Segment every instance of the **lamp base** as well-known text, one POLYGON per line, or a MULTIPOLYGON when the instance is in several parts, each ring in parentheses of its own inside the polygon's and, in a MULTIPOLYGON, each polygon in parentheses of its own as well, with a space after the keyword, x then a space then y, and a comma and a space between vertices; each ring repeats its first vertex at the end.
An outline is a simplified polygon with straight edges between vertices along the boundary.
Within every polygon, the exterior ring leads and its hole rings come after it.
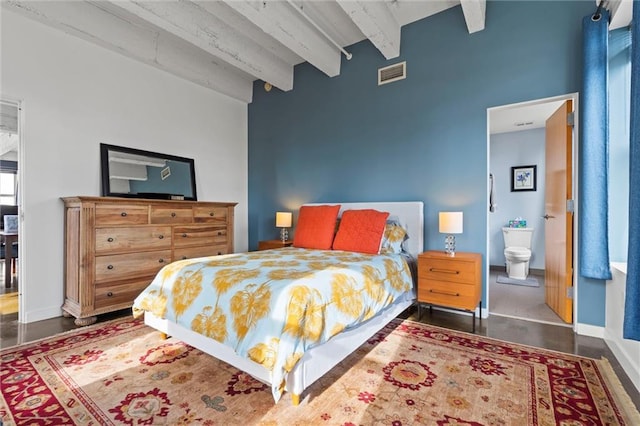
POLYGON ((455 236, 453 235, 447 235, 445 238, 445 253, 450 256, 455 256, 455 236))
POLYGON ((285 243, 288 239, 288 230, 285 228, 281 228, 280 233, 280 238, 283 243, 285 243))

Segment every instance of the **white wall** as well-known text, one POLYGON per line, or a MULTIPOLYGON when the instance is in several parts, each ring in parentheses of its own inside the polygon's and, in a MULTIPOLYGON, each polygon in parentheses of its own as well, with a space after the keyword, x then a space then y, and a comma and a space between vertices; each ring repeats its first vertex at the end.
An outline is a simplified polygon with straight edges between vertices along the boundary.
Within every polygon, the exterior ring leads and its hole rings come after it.
POLYGON ((490 240, 489 251, 489 257, 490 265, 505 266, 504 249, 504 241, 501 228, 507 224, 510 219, 521 217, 527 221, 527 227, 534 227, 532 246, 532 257, 530 261, 530 268, 539 269, 544 269, 544 218, 544 198, 545 184, 544 180, 545 172, 545 128, 538 128, 529 130, 491 135, 490 144, 490 172, 494 177, 494 200, 496 204, 496 211, 489 214, 489 236, 490 240), (537 165, 537 191, 511 192, 511 166, 537 165))
POLYGON ((640 391, 640 342, 623 338, 624 309, 621 308, 625 305, 627 263, 612 263, 612 280, 607 281, 606 290, 606 315, 604 337, 606 342, 636 388, 640 391))
POLYGON ((195 158, 198 200, 238 201, 235 213, 235 247, 238 252, 247 250, 247 201, 248 197, 247 164, 247 105, 23 17, 2 9, 1 40, 0 97, 23 101, 24 126, 21 168, 24 175, 22 205, 24 216, 20 237, 21 291, 26 304, 21 312, 26 323, 60 315, 63 301, 63 204, 59 197, 78 195, 100 195, 100 142, 195 158))

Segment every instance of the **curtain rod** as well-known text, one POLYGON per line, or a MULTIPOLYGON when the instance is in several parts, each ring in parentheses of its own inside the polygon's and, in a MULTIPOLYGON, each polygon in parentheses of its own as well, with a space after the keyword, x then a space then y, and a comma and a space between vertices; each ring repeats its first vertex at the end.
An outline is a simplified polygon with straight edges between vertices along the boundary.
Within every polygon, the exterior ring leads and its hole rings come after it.
POLYGON ((605 2, 605 0, 600 0, 600 1, 595 12, 592 16, 592 21, 599 21, 601 17, 601 15, 600 13, 603 6, 605 2))

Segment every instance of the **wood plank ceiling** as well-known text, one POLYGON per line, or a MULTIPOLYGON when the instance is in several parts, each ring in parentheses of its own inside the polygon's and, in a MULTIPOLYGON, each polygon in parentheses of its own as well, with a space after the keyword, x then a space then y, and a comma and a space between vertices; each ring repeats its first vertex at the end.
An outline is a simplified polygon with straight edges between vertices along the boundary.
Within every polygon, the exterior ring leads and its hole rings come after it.
POLYGON ((284 0, 154 0, 140 1, 136 0, 92 1, 76 0, 56 1, 2 0, 2 8, 14 11, 58 29, 247 103, 252 102, 253 80, 261 80, 284 91, 292 90, 294 83, 294 65, 307 61, 330 78, 339 74, 344 47, 368 39, 387 60, 399 57, 402 26, 459 5, 470 34, 484 29, 486 0, 322 0, 318 1, 284 0))

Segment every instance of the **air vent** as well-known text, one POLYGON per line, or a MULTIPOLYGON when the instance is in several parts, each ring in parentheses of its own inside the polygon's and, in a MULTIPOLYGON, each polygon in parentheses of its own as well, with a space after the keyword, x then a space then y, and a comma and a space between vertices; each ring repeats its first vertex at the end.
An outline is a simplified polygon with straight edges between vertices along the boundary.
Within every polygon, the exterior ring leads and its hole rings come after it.
POLYGON ((378 69, 378 85, 386 84, 389 83, 406 78, 406 61, 400 63, 392 65, 378 69))

